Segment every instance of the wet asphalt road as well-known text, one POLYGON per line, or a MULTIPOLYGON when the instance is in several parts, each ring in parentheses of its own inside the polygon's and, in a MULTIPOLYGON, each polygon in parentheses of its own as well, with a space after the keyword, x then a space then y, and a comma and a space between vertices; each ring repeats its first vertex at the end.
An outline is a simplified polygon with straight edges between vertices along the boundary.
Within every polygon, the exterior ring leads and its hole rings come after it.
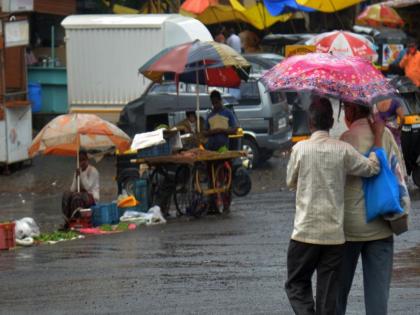
MULTIPOLYGON (((249 196, 235 200, 230 215, 208 216, 199 220, 189 220, 185 218, 172 219, 165 225, 142 227, 135 231, 103 236, 92 236, 79 240, 0 252, 0 314, 292 314, 283 287, 286 275, 286 250, 291 231, 294 209, 294 195, 284 188, 286 158, 280 155, 253 172, 254 188, 249 196)), ((35 218, 43 231, 53 231, 61 223, 60 210, 60 193, 70 185, 70 179, 66 175, 71 173, 74 161, 66 158, 45 157, 35 159, 33 166, 14 173, 8 177, 0 176, 0 221, 30 216, 35 218)), ((411 216, 411 230, 396 239, 394 273, 388 314, 420 314, 420 201, 414 201, 411 216)), ((103 200, 112 201, 116 190, 112 178, 115 169, 111 157, 98 164, 102 184, 101 191, 103 200)), ((359 267, 349 301, 348 314, 364 314, 361 271, 359 267)), ((418 192, 413 190, 413 199, 420 200, 418 192)))

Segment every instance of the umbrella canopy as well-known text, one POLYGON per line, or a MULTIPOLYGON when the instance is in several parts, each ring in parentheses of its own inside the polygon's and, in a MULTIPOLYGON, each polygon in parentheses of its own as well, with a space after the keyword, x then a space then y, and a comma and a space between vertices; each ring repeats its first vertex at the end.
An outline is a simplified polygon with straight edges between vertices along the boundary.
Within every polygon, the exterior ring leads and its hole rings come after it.
POLYGON ((68 114, 58 116, 46 125, 34 139, 29 150, 29 155, 32 157, 38 153, 67 156, 77 156, 80 148, 87 149, 106 149, 111 147, 115 147, 121 151, 129 149, 131 140, 129 136, 116 126, 92 114, 68 114))
POLYGON ((396 27, 401 27, 405 24, 403 20, 394 9, 390 7, 383 4, 375 4, 367 7, 356 19, 356 23, 362 25, 367 25, 375 27, 381 26, 396 27))
POLYGON ((335 12, 354 5, 359 3, 363 0, 296 0, 297 4, 315 9, 315 10, 323 12, 335 12))
POLYGON ((194 14, 201 14, 207 9, 212 6, 215 6, 219 4, 219 0, 196 0, 190 1, 192 0, 187 0, 182 4, 181 9, 194 14))
POLYGON ((312 8, 310 8, 297 4, 295 0, 264 0, 264 3, 268 10, 271 15, 276 16, 284 13, 297 11, 310 12, 316 11, 312 8))
POLYGON ((306 45, 312 45, 316 46, 317 52, 324 53, 330 53, 334 55, 357 56, 366 58, 372 61, 376 60, 378 56, 373 43, 368 40, 364 36, 346 31, 333 31, 320 34, 306 41, 306 45))
POLYGON ((326 53, 309 53, 311 54, 293 56, 284 60, 265 73, 261 79, 269 91, 308 91, 318 95, 336 98, 345 101, 352 102, 364 105, 370 105, 375 103, 380 100, 388 98, 394 95, 396 91, 382 74, 369 62, 363 58, 357 57, 336 56, 326 53))
POLYGON ((165 49, 153 57, 142 66, 139 70, 144 76, 155 82, 161 82, 165 74, 174 74, 176 81, 191 83, 206 84, 211 86, 232 87, 238 87, 242 79, 247 80, 251 65, 239 54, 233 49, 227 45, 215 42, 202 42, 197 40, 192 42, 170 47, 165 49))
MULTIPOLYGON (((164 76, 169 74, 175 76, 175 81, 180 82, 202 84, 206 84, 210 86, 229 87, 238 87, 242 79, 247 81, 251 65, 238 53, 233 49, 227 45, 215 42, 202 42, 197 40, 195 41, 175 46, 165 49, 153 57, 140 68, 139 72, 145 76, 155 82, 160 82, 164 76)), ((199 88, 196 89, 197 97, 196 96, 197 104, 196 109, 197 119, 197 129, 200 130, 199 103, 199 88)))
POLYGON ((251 4, 245 7, 237 0, 226 0, 222 1, 216 0, 186 0, 182 5, 180 9, 180 14, 187 16, 193 17, 199 20, 204 24, 208 25, 233 21, 240 21, 251 24, 256 28, 262 30, 278 22, 285 22, 293 16, 290 13, 277 16, 272 16, 261 2, 250 0, 251 4))

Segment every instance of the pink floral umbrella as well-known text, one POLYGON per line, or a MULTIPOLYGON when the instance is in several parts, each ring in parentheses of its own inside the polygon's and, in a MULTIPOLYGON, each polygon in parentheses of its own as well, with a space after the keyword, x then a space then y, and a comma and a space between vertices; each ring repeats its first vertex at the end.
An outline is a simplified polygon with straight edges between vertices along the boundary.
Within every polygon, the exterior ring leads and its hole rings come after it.
POLYGON ((266 72, 261 79, 269 91, 308 91, 318 95, 336 98, 345 101, 353 102, 364 105, 371 105, 380 100, 392 97, 396 92, 386 78, 371 63, 361 57, 335 56, 328 53, 312 53, 310 54, 293 56, 284 60, 266 72))

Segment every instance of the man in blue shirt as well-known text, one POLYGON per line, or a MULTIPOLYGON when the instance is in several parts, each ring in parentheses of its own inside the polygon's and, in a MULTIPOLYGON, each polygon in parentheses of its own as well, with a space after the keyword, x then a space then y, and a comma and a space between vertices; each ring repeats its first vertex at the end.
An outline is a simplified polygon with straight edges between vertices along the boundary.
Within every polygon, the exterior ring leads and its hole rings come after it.
POLYGON ((222 152, 228 150, 229 144, 229 140, 228 136, 236 133, 238 126, 237 120, 232 112, 228 109, 223 106, 220 92, 216 90, 211 92, 210 97, 213 106, 213 110, 208 116, 206 120, 206 131, 203 133, 208 137, 208 141, 206 147, 209 150, 222 152))

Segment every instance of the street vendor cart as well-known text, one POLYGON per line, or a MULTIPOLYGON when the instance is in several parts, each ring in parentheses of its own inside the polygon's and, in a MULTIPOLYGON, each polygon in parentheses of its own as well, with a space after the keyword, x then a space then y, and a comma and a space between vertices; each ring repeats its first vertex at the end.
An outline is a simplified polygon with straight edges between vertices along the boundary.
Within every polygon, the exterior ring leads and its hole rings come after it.
POLYGON ((148 157, 133 159, 131 163, 145 164, 154 171, 150 172, 149 180, 151 201, 157 200, 162 192, 162 184, 166 184, 171 180, 174 184, 174 200, 177 212, 180 216, 185 214, 198 217, 210 210, 214 210, 221 213, 229 210, 231 202, 233 173, 232 160, 245 156, 245 153, 240 151, 229 151, 221 153, 199 149, 193 149, 165 156, 148 157), (170 172, 175 169, 173 179, 170 178, 170 172))
POLYGON ((197 147, 196 138, 191 134, 182 135, 181 145, 175 141, 178 132, 173 130, 162 130, 163 137, 166 142, 140 149, 117 153, 117 171, 116 178, 118 185, 118 193, 122 195, 132 195, 148 207, 158 205, 165 210, 169 210, 173 199, 178 215, 188 215, 199 216, 210 210, 221 212, 229 210, 231 199, 231 192, 238 197, 242 197, 248 194, 252 187, 251 179, 244 165, 249 162, 246 156, 246 152, 240 151, 243 134, 243 130, 238 128, 237 133, 229 136, 229 151, 221 153, 205 150, 202 146, 197 147), (147 188, 147 196, 144 190, 145 184, 147 188), (139 185, 143 187, 139 191, 139 185))

